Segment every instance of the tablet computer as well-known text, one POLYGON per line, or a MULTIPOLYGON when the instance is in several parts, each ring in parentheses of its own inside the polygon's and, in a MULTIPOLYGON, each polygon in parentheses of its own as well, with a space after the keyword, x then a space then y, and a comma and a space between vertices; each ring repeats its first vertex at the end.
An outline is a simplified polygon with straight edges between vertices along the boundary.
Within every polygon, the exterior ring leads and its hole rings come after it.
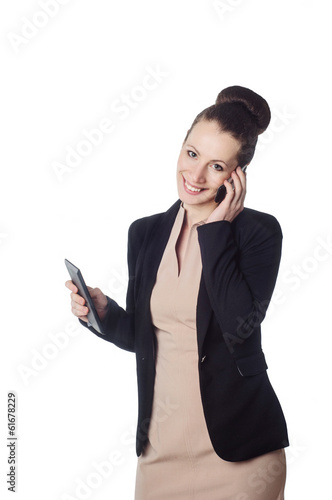
POLYGON ((85 305, 88 307, 89 311, 87 315, 88 320, 87 325, 94 328, 102 334, 104 334, 102 329, 101 322, 89 292, 82 275, 80 271, 76 266, 66 259, 65 260, 65 264, 67 268, 72 281, 78 289, 78 294, 82 296, 86 301, 85 305))

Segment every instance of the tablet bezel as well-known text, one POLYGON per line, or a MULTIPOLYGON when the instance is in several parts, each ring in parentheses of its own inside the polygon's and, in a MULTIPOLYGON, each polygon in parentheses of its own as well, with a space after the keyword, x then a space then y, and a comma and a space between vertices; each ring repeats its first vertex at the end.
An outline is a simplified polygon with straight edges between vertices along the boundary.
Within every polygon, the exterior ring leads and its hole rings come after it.
POLYGON ((72 281, 78 289, 78 294, 82 296, 85 299, 86 303, 85 305, 88 307, 89 311, 87 315, 88 319, 87 326, 91 326, 104 335, 103 329, 101 323, 101 321, 99 317, 92 299, 82 275, 80 269, 78 268, 68 260, 64 259, 66 266, 72 281))

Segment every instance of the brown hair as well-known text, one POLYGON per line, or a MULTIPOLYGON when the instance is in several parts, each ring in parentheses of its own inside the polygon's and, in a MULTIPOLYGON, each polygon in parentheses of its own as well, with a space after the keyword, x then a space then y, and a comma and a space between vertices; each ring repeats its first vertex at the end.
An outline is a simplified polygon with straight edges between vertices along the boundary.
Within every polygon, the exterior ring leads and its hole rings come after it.
POLYGON ((258 135, 265 131, 270 122, 271 114, 269 106, 265 99, 253 91, 247 88, 239 86, 233 86, 223 89, 218 95, 215 104, 205 109, 198 114, 194 120, 184 140, 184 143, 193 128, 201 120, 216 121, 220 128, 220 132, 228 132, 242 144, 237 157, 238 164, 242 167, 250 162, 254 155, 256 144, 258 139, 258 135))

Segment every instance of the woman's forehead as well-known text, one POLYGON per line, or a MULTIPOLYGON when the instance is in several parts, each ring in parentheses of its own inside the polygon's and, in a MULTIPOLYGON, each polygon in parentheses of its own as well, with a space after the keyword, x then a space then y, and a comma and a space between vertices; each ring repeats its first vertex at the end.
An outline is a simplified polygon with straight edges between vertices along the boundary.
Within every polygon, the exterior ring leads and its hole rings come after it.
POLYGON ((217 158, 222 154, 228 153, 232 156, 238 152, 241 146, 238 140, 235 139, 230 133, 222 131, 216 122, 202 120, 195 125, 188 136, 186 141, 186 145, 192 145, 198 150, 200 154, 208 154, 216 157, 217 158))

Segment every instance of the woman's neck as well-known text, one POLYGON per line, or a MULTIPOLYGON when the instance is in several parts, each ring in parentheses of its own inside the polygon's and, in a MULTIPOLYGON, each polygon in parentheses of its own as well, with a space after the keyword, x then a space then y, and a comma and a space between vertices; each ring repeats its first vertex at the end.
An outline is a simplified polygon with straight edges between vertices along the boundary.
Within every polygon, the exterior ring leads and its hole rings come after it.
POLYGON ((182 205, 185 211, 184 225, 188 228, 192 227, 192 225, 207 219, 216 207, 217 206, 206 205, 208 206, 187 205, 182 202, 182 205))

